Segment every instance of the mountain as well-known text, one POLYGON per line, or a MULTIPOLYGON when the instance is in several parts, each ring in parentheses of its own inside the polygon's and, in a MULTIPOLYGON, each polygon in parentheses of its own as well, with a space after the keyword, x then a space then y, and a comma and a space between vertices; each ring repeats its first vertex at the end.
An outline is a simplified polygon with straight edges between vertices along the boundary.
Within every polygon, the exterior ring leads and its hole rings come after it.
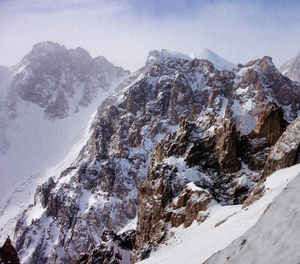
POLYGON ((1 93, 0 102, 0 154, 1 182, 0 189, 1 193, 0 206, 1 239, 5 239, 6 235, 16 222, 10 218, 31 202, 30 198, 34 193, 35 187, 50 177, 45 170, 60 162, 73 145, 80 139, 91 116, 101 102, 129 72, 115 66, 102 57, 92 58, 87 51, 81 48, 67 50, 63 45, 51 42, 43 42, 35 45, 31 51, 15 66, 8 68, 0 67, 0 76, 1 93))
POLYGON ((61 170, 56 165, 56 170, 51 170, 51 177, 37 188, 32 202, 19 217, 14 234, 14 240, 22 263, 72 263, 77 259, 80 253, 88 251, 91 245, 101 242, 101 234, 106 229, 118 232, 138 216, 137 233, 137 243, 134 250, 136 258, 146 257, 160 245, 151 244, 160 229, 167 232, 172 214, 166 214, 163 226, 159 225, 160 214, 166 206, 173 212, 174 226, 184 223, 187 227, 195 220, 200 222, 206 219, 206 208, 212 200, 220 205, 242 204, 260 179, 270 150, 280 138, 288 123, 297 117, 300 105, 300 85, 282 76, 273 64, 270 56, 255 60, 230 71, 219 71, 207 60, 192 59, 182 54, 164 51, 151 51, 144 66, 136 72, 130 75, 119 85, 114 94, 103 101, 81 141, 81 150, 68 159, 61 170), (182 204, 172 203, 172 199, 182 199, 182 204), (188 221, 180 212, 192 215, 188 221), (197 203, 205 200, 205 204, 197 203))
POLYGON ((231 70, 237 66, 236 64, 232 63, 221 57, 212 51, 208 49, 203 49, 202 51, 195 53, 190 54, 190 57, 193 58, 201 59, 205 59, 213 63, 214 67, 219 70, 226 70, 230 71, 231 70))
POLYGON ((282 74, 287 77, 294 81, 300 82, 300 52, 296 57, 284 63, 279 69, 282 74))

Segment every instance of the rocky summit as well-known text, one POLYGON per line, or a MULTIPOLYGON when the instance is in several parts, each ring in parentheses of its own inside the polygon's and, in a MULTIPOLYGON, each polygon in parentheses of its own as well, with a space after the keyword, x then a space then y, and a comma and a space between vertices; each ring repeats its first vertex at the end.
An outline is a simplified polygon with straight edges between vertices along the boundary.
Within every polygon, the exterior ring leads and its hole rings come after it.
MULTIPOLYGON (((207 60, 192 59, 181 54, 163 50, 151 51, 144 66, 123 80, 112 95, 102 102, 88 131, 88 136, 76 157, 70 160, 67 167, 54 174, 36 189, 33 203, 28 206, 18 218, 14 234, 14 240, 22 263, 81 263, 120 263, 132 251, 132 261, 143 260, 172 236, 173 229, 179 226, 190 227, 194 222, 205 223, 210 215, 209 206, 214 203, 224 206, 244 203, 265 174, 277 169, 272 160, 272 152, 282 152, 282 142, 297 136, 297 121, 292 122, 298 115, 300 108, 300 84, 285 77, 276 69, 270 57, 255 60, 243 65, 239 64, 235 69, 219 71, 207 60), (117 233, 138 216, 135 239, 130 238, 130 246, 122 246, 127 240, 117 233)), ((84 51, 68 52, 73 70, 86 73, 92 71, 93 65, 84 51), (75 52, 83 64, 78 66, 69 55, 75 52)), ((298 144, 293 154, 283 154, 281 168, 294 164, 298 159, 286 162, 283 157, 290 155, 298 157, 298 144)), ((59 88, 65 95, 72 92, 72 86, 59 88)), ((51 105, 46 96, 43 105, 46 114, 51 105)), ((32 99, 24 85, 21 96, 32 99)))

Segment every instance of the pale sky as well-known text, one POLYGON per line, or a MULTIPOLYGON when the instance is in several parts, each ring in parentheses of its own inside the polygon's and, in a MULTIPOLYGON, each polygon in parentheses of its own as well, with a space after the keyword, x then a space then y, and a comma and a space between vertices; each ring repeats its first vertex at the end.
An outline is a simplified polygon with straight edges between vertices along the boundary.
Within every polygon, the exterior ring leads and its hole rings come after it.
POLYGON ((131 70, 135 70, 143 65, 149 50, 162 48, 185 53, 196 53, 204 48, 208 48, 230 61, 236 63, 243 63, 267 55, 271 56, 277 67, 300 52, 300 1, 294 0, 260 0, 238 1, 230 0, 197 0, 106 0, 0 0, 0 65, 10 66, 19 62, 24 55, 29 52, 35 43, 48 40, 54 41, 64 45, 68 48, 75 48, 79 46, 89 51, 93 57, 102 55, 115 64, 131 70))

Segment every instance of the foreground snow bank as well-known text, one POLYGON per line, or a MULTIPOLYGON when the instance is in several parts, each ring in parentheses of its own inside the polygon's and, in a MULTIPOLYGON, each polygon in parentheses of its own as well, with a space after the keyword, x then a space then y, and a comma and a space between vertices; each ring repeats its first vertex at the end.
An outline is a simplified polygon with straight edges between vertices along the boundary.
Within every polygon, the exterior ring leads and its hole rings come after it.
MULTIPOLYGON (((186 229, 182 227, 171 229, 174 233, 174 237, 156 251, 151 254, 150 258, 139 263, 147 264, 170 263, 174 264, 178 263, 198 264, 203 262, 216 252, 225 248, 236 239, 243 235, 252 227, 256 224, 274 198, 279 195, 296 176, 300 175, 300 164, 289 168, 277 171, 267 178, 265 183, 266 191, 263 197, 248 207, 242 209, 242 205, 222 206, 216 203, 212 203, 208 209, 210 214, 206 221, 200 224, 195 223, 190 227, 186 229)), ((298 176, 297 178, 298 182, 300 180, 298 176)), ((220 263, 226 263, 221 261, 220 263)), ((237 261, 236 263, 241 263, 237 261)))
POLYGON ((299 263, 300 255, 300 217, 299 219, 300 211, 299 205, 300 203, 300 198, 299 194, 300 190, 300 177, 296 177, 272 202, 268 208, 265 211, 257 223, 243 235, 228 246, 228 247, 214 255, 204 263, 210 264, 237 263, 249 264, 252 263, 269 263, 276 264, 287 263, 285 264, 299 263))

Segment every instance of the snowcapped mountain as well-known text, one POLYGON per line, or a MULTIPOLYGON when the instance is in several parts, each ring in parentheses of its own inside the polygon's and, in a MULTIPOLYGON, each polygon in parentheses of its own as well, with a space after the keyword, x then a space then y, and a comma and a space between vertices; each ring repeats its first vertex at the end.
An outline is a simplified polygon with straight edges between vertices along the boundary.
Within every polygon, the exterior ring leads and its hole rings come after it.
POLYGON ((21 209, 28 205, 36 187, 43 177, 50 178, 44 171, 59 162, 75 143, 81 138, 88 120, 101 102, 129 72, 113 65, 103 57, 91 58, 88 52, 80 48, 68 50, 64 46, 51 42, 43 42, 35 45, 29 54, 24 57, 19 64, 10 68, 0 67, 0 85, 1 89, 0 106, 0 142, 1 192, 0 209, 1 239, 5 239, 5 235, 11 230, 7 225, 11 226, 16 222, 12 220, 21 209))
POLYGON ((288 61, 282 65, 279 69, 282 74, 287 77, 294 81, 300 82, 300 52, 296 57, 288 61))
MULTIPOLYGON (((93 121, 82 138, 77 150, 82 147, 77 156, 73 151, 63 166, 57 166, 47 175, 52 177, 37 188, 33 203, 27 207, 19 218, 15 231, 14 238, 22 263, 73 263, 81 252, 89 251, 90 245, 100 243, 103 230, 108 229, 118 232, 138 215, 137 240, 134 251, 137 258, 145 257, 159 245, 151 244, 155 237, 147 228, 155 231, 161 228, 155 221, 160 219, 160 213, 152 216, 151 209, 158 208, 163 212, 162 206, 174 211, 174 225, 181 224, 188 226, 195 220, 203 221, 207 218, 206 207, 213 199, 219 206, 243 203, 261 177, 271 147, 277 142, 289 122, 296 118, 300 109, 300 86, 280 74, 269 57, 256 60, 230 71, 219 71, 207 60, 192 59, 184 55, 164 50, 150 52, 144 67, 127 77, 118 87, 115 93, 102 102, 93 121), (195 203, 191 200, 189 209, 176 203, 171 203, 172 199, 196 196, 196 201, 207 201, 206 205, 195 203), (182 217, 178 209, 191 216, 187 218, 182 217), (198 208, 201 212, 194 213, 193 208, 198 208), (141 195, 144 199, 138 199, 138 189, 141 195)), ((162 229, 168 233, 171 214, 167 214, 162 229)))
POLYGON ((208 60, 213 63, 214 67, 219 70, 226 70, 230 71, 231 70, 237 66, 236 64, 232 63, 221 57, 214 52, 208 49, 203 49, 202 51, 195 53, 188 54, 191 58, 204 59, 208 60))

